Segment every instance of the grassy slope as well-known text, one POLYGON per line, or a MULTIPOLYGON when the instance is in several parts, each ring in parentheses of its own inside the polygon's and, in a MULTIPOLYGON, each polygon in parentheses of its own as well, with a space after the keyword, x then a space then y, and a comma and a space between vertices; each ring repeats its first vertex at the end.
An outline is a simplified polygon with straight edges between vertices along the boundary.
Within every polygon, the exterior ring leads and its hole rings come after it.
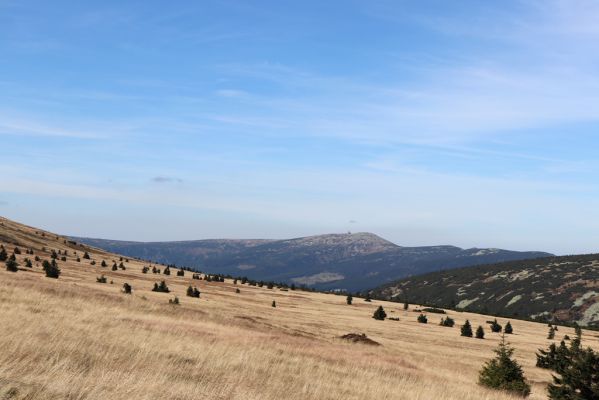
MULTIPOLYGON (((216 283, 193 280, 188 272, 184 277, 142 274, 142 263, 130 259, 125 272, 98 267, 103 258, 110 266, 117 256, 95 250, 90 251, 98 266, 91 266, 87 260, 58 262, 64 274, 57 280, 46 278, 40 266, 14 273, 0 269, 0 398, 31 399, 281 399, 454 399, 508 399, 512 397, 476 386, 477 371, 490 356, 500 337, 487 331, 487 340, 460 338, 458 327, 448 328, 438 326, 439 315, 430 314, 428 325, 417 324, 414 310, 406 312, 396 303, 354 301, 355 305, 347 306, 342 296, 241 286, 238 295, 232 282, 216 283), (383 345, 378 347, 347 343, 335 338, 349 332, 363 332, 383 345), (370 316, 379 304, 400 321, 375 321, 370 316), (153 282, 164 278, 173 292, 168 294, 150 292, 153 282), (185 290, 190 283, 198 284, 203 296, 199 300, 186 297, 185 290), (97 284, 94 278, 103 273, 115 284, 97 284), (124 281, 133 285, 133 296, 120 293, 124 281), (180 307, 167 304, 174 294, 181 299, 180 307), (277 301, 277 308, 271 308, 272 299, 277 301)), ((512 320, 516 334, 509 337, 528 377, 533 381, 533 399, 544 399, 549 373, 534 366, 536 348, 548 346, 545 325, 512 320)), ((40 258, 50 258, 41 252, 41 247, 67 249, 61 238, 48 234, 43 238, 33 230, 0 218, 0 241, 10 250, 16 241, 23 247, 33 247, 40 258)), ((481 315, 449 312, 460 325, 468 317, 476 326, 489 319, 481 315)), ((597 338, 585 335, 585 344, 597 347, 597 338)), ((558 336, 573 335, 572 330, 561 327, 558 336)))

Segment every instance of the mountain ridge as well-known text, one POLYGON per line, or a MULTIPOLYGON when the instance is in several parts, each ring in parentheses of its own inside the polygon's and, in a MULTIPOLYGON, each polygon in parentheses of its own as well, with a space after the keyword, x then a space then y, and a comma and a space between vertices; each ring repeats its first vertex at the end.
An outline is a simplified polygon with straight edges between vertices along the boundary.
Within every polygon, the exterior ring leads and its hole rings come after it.
POLYGON ((542 252, 521 252, 492 248, 477 248, 465 249, 450 245, 418 246, 414 247, 400 246, 370 232, 336 233, 287 239, 211 239, 165 242, 136 242, 78 237, 74 239, 109 251, 158 262, 192 267, 206 272, 227 274, 267 281, 278 281, 310 286, 322 290, 360 291, 373 288, 400 278, 432 271, 493 262, 542 257, 551 254, 542 252))

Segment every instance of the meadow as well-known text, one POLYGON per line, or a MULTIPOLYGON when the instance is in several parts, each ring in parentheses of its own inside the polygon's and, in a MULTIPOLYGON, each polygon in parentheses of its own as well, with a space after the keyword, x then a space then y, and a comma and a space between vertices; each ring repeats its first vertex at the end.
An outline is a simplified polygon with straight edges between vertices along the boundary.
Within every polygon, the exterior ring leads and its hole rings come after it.
MULTIPOLYGON (((213 282, 192 279, 191 271, 180 277, 173 268, 170 275, 142 273, 142 268, 153 264, 134 259, 124 260, 125 270, 111 271, 111 264, 120 262, 120 256, 89 248, 90 259, 81 259, 84 249, 60 236, 0 219, 0 242, 10 252, 17 242, 20 249, 31 248, 40 259, 49 259, 51 249, 67 252, 66 261, 57 260, 62 272, 59 279, 47 278, 38 261, 30 268, 24 267, 25 252, 17 256, 19 272, 0 271, 0 398, 5 399, 314 399, 346 400, 351 399, 469 400, 517 398, 477 385, 478 372, 485 361, 493 357, 501 335, 492 333, 485 322, 493 318, 484 315, 446 311, 458 323, 452 328, 439 326, 440 314, 428 314, 429 324, 417 323, 418 305, 411 304, 408 310, 403 310, 403 304, 354 298, 353 305, 347 305, 345 296, 235 284, 232 280, 213 282), (483 324, 487 336, 484 340, 461 337, 459 327, 467 318, 475 328, 483 324), (363 332, 380 346, 344 341, 340 335, 363 332), (380 304, 394 320, 376 321, 371 316, 380 304), (164 279, 172 292, 159 294, 150 289, 164 279), (188 285, 197 286, 201 293, 200 299, 186 296, 188 285), (132 286, 132 294, 124 294, 122 289, 125 282, 132 286), (106 275, 107 284, 95 281, 101 275, 106 275), (177 295, 180 305, 169 303, 177 295), (104 259, 109 267, 99 266, 104 259)), ((531 399, 547 399, 545 388, 551 377, 548 371, 535 367, 535 350, 548 347, 547 325, 511 319, 515 334, 506 335, 532 386, 531 399)), ((584 331, 583 344, 598 348, 598 339, 592 332, 584 331)), ((560 327, 555 340, 567 335, 574 336, 573 329, 560 327)), ((498 318, 504 326, 507 319, 498 318)))

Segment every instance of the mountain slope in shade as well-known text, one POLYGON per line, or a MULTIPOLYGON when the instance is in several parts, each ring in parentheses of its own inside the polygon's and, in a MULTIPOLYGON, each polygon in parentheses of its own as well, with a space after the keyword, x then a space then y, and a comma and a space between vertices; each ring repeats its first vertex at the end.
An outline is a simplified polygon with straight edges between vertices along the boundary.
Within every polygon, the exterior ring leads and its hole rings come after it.
POLYGON ((375 297, 391 300, 402 300, 407 298, 412 302, 462 310, 546 321, 576 322, 585 326, 599 326, 599 254, 553 257, 470 267, 431 273, 400 280, 371 291, 375 297))
POLYGON ((253 279, 268 281, 278 281, 310 286, 319 289, 358 291, 370 289, 403 277, 444 269, 511 260, 543 257, 550 254, 539 252, 519 252, 497 249, 464 249, 452 246, 401 247, 371 233, 354 233, 350 234, 330 234, 283 240, 211 240, 164 242, 128 242, 98 239, 75 238, 80 241, 109 251, 158 262, 193 267, 206 272, 228 274, 235 276, 246 276, 253 279))

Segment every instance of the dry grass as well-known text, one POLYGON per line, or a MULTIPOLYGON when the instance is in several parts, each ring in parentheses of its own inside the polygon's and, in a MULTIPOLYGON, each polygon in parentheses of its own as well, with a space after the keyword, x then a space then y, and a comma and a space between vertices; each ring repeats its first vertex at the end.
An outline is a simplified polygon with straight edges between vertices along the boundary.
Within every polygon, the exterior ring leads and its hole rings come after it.
MULTIPOLYGON (((279 290, 193 280, 188 272, 185 277, 157 275, 141 273, 142 262, 130 260, 125 271, 109 271, 116 256, 94 250, 90 252, 99 265, 91 266, 88 260, 59 262, 64 274, 57 280, 46 278, 39 266, 13 273, 0 269, 0 398, 29 399, 342 399, 441 399, 513 399, 509 395, 480 388, 476 383, 478 370, 490 356, 500 337, 486 329, 488 339, 480 340, 459 337, 459 327, 449 328, 437 326, 440 315, 429 314, 429 325, 417 324, 415 311, 404 312, 400 304, 354 299, 354 305, 347 306, 342 296, 279 290), (349 332, 363 332, 382 346, 371 346, 346 342, 337 338, 349 332), (376 321, 370 317, 377 306, 382 304, 390 317, 399 317, 400 321, 376 321), (152 284, 164 278, 173 292, 168 294, 150 292, 152 284), (190 282, 202 291, 201 299, 186 298, 185 291, 190 282), (133 295, 125 295, 120 291, 125 281, 133 285, 133 295), (98 284, 95 278, 103 273, 115 284, 98 284), (176 306, 167 303, 176 294, 182 305, 176 306), (106 259, 109 268, 99 268, 101 259, 106 259), (271 308, 272 300, 276 300, 277 308, 271 308)), ((546 325, 512 320, 515 332, 509 339, 533 386, 532 399, 544 399, 549 372, 534 367, 536 349, 548 346, 546 325)), ((66 249, 63 239, 46 233, 44 238, 31 229, 0 218, 0 241, 10 250, 17 241, 21 246, 32 246, 41 257, 41 247, 66 249)), ((476 326, 489 318, 482 315, 448 312, 460 325, 467 318, 476 326)), ((558 337, 574 334, 571 329, 559 328, 558 337)), ((597 338, 585 335, 585 344, 596 346, 597 338)))

